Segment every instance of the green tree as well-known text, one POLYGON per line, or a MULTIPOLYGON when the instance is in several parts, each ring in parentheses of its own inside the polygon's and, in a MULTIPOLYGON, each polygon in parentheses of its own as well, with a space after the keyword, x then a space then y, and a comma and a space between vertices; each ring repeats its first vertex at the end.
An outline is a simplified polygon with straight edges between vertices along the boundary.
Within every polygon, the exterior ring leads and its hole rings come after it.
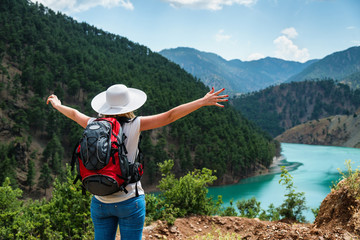
POLYGON ((17 230, 13 228, 13 223, 16 216, 20 214, 22 205, 22 201, 18 199, 22 196, 22 191, 19 189, 13 189, 10 185, 10 179, 7 177, 0 188, 0 239, 14 239, 14 234, 17 230))
POLYGON ((31 128, 35 133, 39 130, 43 130, 46 122, 46 117, 44 107, 44 103, 42 99, 38 97, 34 97, 30 99, 29 108, 27 111, 28 121, 29 121, 29 125, 31 128))
POLYGON ((12 186, 17 186, 17 184, 15 168, 16 161, 14 156, 8 156, 8 146, 0 145, 0 169, 6 169, 6 171, 1 171, 0 174, 0 182, 4 182, 6 178, 9 178, 12 186))
POLYGON ((303 211, 309 209, 306 205, 305 197, 305 193, 303 192, 295 192, 295 188, 292 180, 293 178, 290 174, 286 169, 285 166, 280 167, 282 172, 281 174, 281 178, 278 182, 286 187, 286 191, 284 203, 280 205, 278 209, 280 216, 286 219, 301 222, 305 222, 305 216, 303 215, 303 211))
POLYGON ((29 130, 29 123, 28 121, 26 112, 22 109, 18 110, 20 111, 17 111, 13 119, 14 119, 15 123, 14 129, 18 132, 16 133, 20 133, 25 130, 29 130))
POLYGON ((62 164, 61 164, 62 162, 61 157, 60 157, 58 152, 57 151, 53 157, 52 159, 51 157, 52 162, 51 160, 51 164, 53 172, 53 173, 57 175, 61 173, 62 169, 62 164))
POLYGON ((80 89, 80 82, 76 79, 71 79, 69 83, 69 89, 68 91, 71 96, 76 96, 77 92, 78 93, 80 89))
POLYGON ((47 145, 43 153, 43 162, 48 163, 48 164, 51 168, 52 169, 53 173, 58 174, 61 172, 61 164, 63 157, 64 150, 59 138, 55 133, 52 138, 47 145))
POLYGON ((34 161, 32 161, 31 158, 28 162, 27 176, 26 183, 28 187, 29 185, 29 191, 33 190, 32 189, 33 184, 34 186, 35 170, 34 165, 34 161))
POLYGON ((44 193, 46 196, 46 189, 50 187, 53 180, 53 179, 51 175, 51 171, 47 163, 44 163, 41 169, 41 174, 39 178, 39 186, 44 189, 45 192, 44 193))

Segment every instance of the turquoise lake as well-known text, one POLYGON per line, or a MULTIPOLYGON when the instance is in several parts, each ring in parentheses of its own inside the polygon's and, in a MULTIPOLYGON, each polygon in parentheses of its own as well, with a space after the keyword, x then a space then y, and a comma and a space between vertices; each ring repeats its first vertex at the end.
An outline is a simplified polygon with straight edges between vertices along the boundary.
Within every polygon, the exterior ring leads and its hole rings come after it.
MULTIPOLYGON (((261 202, 261 208, 266 209, 272 202, 277 208, 284 202, 285 186, 279 184, 280 176, 280 166, 285 165, 287 169, 293 178, 293 182, 297 192, 305 192, 306 204, 309 208, 315 208, 319 207, 322 201, 331 190, 332 183, 337 181, 341 176, 338 169, 345 170, 345 161, 350 159, 353 163, 353 169, 357 168, 360 164, 360 149, 352 148, 325 146, 318 146, 310 145, 281 143, 283 159, 273 164, 269 174, 248 178, 241 181, 237 184, 209 188, 209 196, 213 196, 217 199, 217 195, 222 195, 225 207, 230 205, 230 201, 232 198, 236 209, 236 201, 243 199, 247 199, 254 197, 261 202)), ((314 216, 310 210, 304 212, 307 221, 314 222, 314 216)))

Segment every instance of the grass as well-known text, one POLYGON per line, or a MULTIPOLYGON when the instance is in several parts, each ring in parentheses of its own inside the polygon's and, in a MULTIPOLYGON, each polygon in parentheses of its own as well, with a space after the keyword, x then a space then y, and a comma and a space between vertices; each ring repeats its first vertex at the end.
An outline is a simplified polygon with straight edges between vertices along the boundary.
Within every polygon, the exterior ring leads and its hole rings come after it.
MULTIPOLYGON (((359 175, 360 171, 358 167, 354 170, 352 167, 353 162, 350 160, 346 160, 345 162, 346 170, 348 170, 344 172, 339 169, 338 170, 339 172, 342 176, 341 180, 344 180, 343 183, 348 189, 349 190, 348 194, 349 194, 355 198, 358 199, 360 199, 360 180, 359 175)), ((336 190, 341 186, 337 185, 335 186, 335 190, 336 190)))

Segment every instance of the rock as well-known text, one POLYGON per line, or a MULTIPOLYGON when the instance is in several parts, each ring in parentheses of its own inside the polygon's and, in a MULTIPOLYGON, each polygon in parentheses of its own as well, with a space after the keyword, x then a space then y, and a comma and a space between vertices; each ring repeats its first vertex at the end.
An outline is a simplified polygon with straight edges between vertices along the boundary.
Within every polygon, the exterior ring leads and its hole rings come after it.
MULTIPOLYGON (((317 228, 322 228, 331 229, 335 232, 343 232, 346 230, 353 234, 360 236, 360 201, 353 195, 351 190, 348 185, 350 184, 345 181, 341 181, 338 185, 338 190, 332 190, 330 194, 328 194, 321 204, 318 215, 314 223, 317 228)), ((360 177, 357 177, 356 183, 360 181, 360 177)))

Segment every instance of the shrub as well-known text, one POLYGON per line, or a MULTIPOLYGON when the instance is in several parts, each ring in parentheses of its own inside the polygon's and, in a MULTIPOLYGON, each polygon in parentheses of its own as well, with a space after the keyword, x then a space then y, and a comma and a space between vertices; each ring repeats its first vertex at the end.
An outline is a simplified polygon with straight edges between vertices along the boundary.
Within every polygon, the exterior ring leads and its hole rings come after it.
POLYGON ((254 218, 259 217, 261 220, 276 221, 282 218, 289 220, 301 222, 305 222, 305 218, 303 215, 303 211, 307 209, 305 202, 305 192, 295 192, 295 188, 293 184, 292 177, 284 167, 282 167, 281 170, 282 171, 281 176, 279 183, 286 186, 287 191, 285 195, 285 200, 279 207, 275 207, 274 204, 270 204, 267 212, 260 207, 261 203, 257 201, 255 197, 250 198, 252 199, 237 201, 237 208, 239 209, 241 217, 254 218))
POLYGON ((209 215, 213 213, 214 207, 214 203, 211 198, 207 197, 208 189, 206 188, 216 180, 216 176, 212 176, 212 171, 204 167, 201 171, 197 169, 178 179, 168 170, 173 168, 174 163, 171 159, 163 163, 159 163, 159 167, 164 177, 161 179, 158 187, 162 191, 160 195, 168 205, 172 204, 180 210, 179 217, 183 217, 190 214, 209 215))
POLYGON ((55 180, 53 193, 53 197, 48 201, 44 200, 40 201, 30 201, 24 202, 18 199, 23 195, 21 189, 12 189, 9 185, 11 181, 7 178, 0 190, 0 239, 79 239, 93 239, 93 227, 90 215, 90 199, 89 195, 83 195, 81 190, 79 191, 73 183, 74 178, 68 166, 67 170, 66 181, 61 183, 58 178, 55 180))
MULTIPOLYGON (((360 182, 359 175, 360 171, 357 167, 354 171, 352 168, 352 166, 353 162, 351 160, 347 160, 346 159, 345 164, 347 170, 348 171, 344 172, 339 169, 338 170, 339 172, 342 176, 340 180, 343 180, 343 184, 348 188, 348 194, 352 196, 357 199, 360 199, 360 182)), ((338 183, 335 187, 336 190, 338 187, 338 183)))
POLYGON ((148 221, 147 222, 159 219, 164 220, 171 224, 175 221, 175 218, 187 216, 192 214, 201 215, 210 215, 216 213, 219 208, 219 204, 213 201, 213 199, 207 196, 208 191, 207 187, 216 180, 216 176, 213 176, 211 170, 204 168, 201 170, 196 169, 184 176, 177 179, 171 171, 174 165, 173 160, 168 160, 163 163, 159 163, 158 165, 162 174, 162 178, 159 183, 159 188, 162 192, 157 196, 153 195, 147 196, 147 202, 146 204, 148 221))
POLYGON ((282 172, 281 174, 281 178, 279 181, 279 183, 287 187, 286 188, 287 193, 285 194, 286 200, 285 198, 283 205, 282 203, 278 209, 280 216, 286 219, 301 222, 305 222, 305 216, 303 216, 303 211, 307 209, 305 202, 305 193, 303 192, 295 192, 295 188, 293 184, 292 177, 285 168, 284 166, 280 168, 282 172))
POLYGON ((70 167, 67 167, 66 181, 62 182, 57 178, 54 183, 53 195, 50 201, 44 205, 44 210, 50 215, 50 222, 53 230, 60 233, 64 239, 71 237, 71 239, 93 239, 93 226, 90 214, 90 193, 83 194, 79 185, 76 186, 73 184, 75 177, 71 172, 70 167))
MULTIPOLYGON (((218 209, 220 210, 218 211, 220 216, 238 216, 238 215, 234 207, 233 206, 233 199, 231 199, 230 202, 230 206, 229 206, 224 209, 222 208, 218 209)), ((223 203, 222 200, 222 196, 219 196, 218 199, 218 203, 223 203)))
POLYGON ((237 201, 237 208, 238 208, 240 212, 240 216, 243 217, 252 218, 256 218, 259 214, 261 210, 261 206, 260 208, 261 203, 258 201, 257 201, 255 197, 250 198, 252 199, 237 201))
POLYGON ((146 201, 146 217, 145 221, 146 225, 150 225, 153 221, 157 220, 161 220, 166 221, 169 225, 173 225, 176 219, 175 215, 176 216, 178 215, 179 209, 174 207, 172 204, 165 203, 165 200, 153 194, 147 194, 145 195, 146 201))
POLYGON ((267 211, 262 211, 262 212, 259 217, 262 220, 273 221, 277 221, 281 218, 280 217, 279 209, 275 207, 273 203, 271 203, 267 211))

